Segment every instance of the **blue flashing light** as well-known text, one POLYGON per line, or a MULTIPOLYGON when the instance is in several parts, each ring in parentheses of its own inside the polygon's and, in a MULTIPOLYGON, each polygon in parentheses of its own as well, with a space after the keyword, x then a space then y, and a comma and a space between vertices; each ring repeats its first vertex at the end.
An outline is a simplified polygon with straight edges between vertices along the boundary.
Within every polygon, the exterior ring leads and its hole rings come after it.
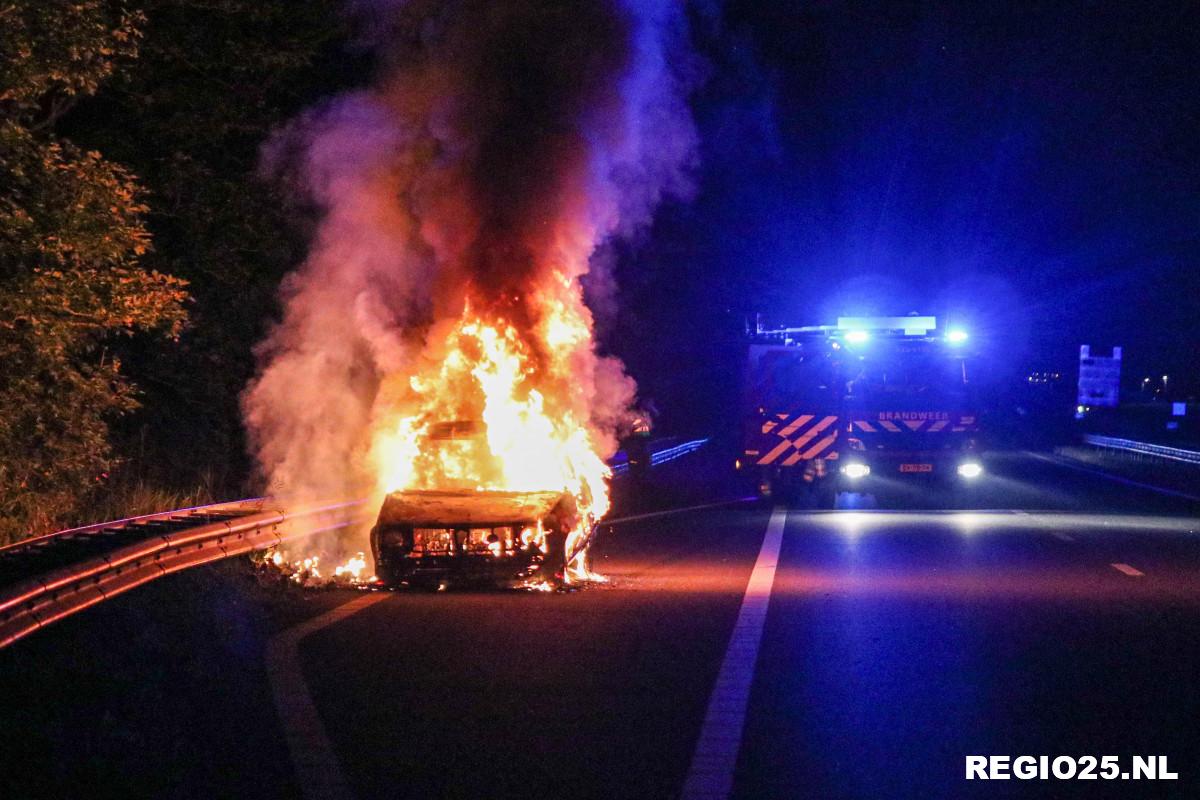
POLYGON ((845 335, 846 341, 850 343, 859 344, 867 342, 870 338, 870 334, 864 330, 850 330, 845 335))
POLYGON ((949 330, 946 336, 947 341, 953 344, 960 344, 964 342, 968 339, 968 335, 966 331, 959 329, 949 330))

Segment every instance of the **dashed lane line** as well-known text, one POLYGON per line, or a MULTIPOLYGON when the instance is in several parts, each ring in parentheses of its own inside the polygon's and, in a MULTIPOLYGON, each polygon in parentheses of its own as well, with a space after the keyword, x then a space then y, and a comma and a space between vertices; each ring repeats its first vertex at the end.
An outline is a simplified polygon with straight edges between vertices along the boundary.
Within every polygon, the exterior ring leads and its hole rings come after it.
POLYGON ((741 742, 751 687, 778 561, 787 511, 777 507, 771 515, 760 551, 750 577, 733 631, 716 681, 682 792, 682 800, 727 800, 732 788, 734 771, 741 742))
POLYGON ((1051 535, 1065 542, 1074 542, 1075 538, 1068 534, 1060 530, 1055 529, 1050 531, 1051 535))
POLYGON ((1144 576, 1144 573, 1129 565, 1124 563, 1112 563, 1111 566, 1118 571, 1130 577, 1140 577, 1144 576))
POLYGON ((319 714, 308 691, 298 654, 298 644, 308 636, 387 598, 387 593, 371 593, 346 603, 322 615, 294 626, 274 636, 268 643, 266 651, 266 667, 275 707, 284 731, 289 752, 303 796, 307 800, 352 800, 353 796, 346 781, 319 714))

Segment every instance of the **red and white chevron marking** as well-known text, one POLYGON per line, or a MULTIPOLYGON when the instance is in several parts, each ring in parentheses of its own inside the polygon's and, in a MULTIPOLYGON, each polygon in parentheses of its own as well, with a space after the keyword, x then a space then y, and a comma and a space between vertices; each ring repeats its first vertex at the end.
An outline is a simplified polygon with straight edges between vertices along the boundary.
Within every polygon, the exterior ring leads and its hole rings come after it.
POLYGON ((898 415, 886 419, 882 414, 875 419, 853 419, 850 424, 851 430, 868 433, 935 432, 947 431, 952 432, 964 432, 976 429, 976 417, 969 415, 933 419, 929 418, 905 419, 898 415))
POLYGON ((776 419, 764 422, 761 429, 763 434, 773 433, 781 439, 765 454, 756 463, 762 465, 778 464, 782 466, 791 466, 800 461, 829 456, 835 447, 839 428, 837 415, 802 414, 777 414, 776 419))

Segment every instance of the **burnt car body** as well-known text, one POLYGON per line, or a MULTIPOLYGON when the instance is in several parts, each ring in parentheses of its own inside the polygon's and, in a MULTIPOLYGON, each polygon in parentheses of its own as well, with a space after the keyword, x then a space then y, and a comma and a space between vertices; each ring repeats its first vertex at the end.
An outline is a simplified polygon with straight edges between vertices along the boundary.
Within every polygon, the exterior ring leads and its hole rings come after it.
MULTIPOLYGON (((454 584, 498 584, 545 583, 560 587, 565 581, 566 567, 575 553, 567 553, 570 532, 581 524, 573 496, 560 491, 514 492, 460 490, 456 491, 402 491, 387 495, 370 538, 378 578, 388 585, 433 588, 454 584)), ((576 551, 587 545, 587 536, 570 543, 576 551)))

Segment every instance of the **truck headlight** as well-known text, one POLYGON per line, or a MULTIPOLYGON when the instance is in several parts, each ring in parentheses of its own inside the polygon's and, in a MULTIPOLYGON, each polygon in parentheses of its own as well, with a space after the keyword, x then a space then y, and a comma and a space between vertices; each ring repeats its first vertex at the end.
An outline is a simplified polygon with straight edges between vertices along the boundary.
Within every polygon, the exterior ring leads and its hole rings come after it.
POLYGON ((979 477, 983 471, 982 465, 977 462, 965 462, 957 465, 957 474, 961 477, 969 479, 973 479, 979 477))
POLYGON ((870 474, 870 469, 868 465, 861 463, 850 463, 841 467, 841 472, 851 479, 860 479, 870 474))

